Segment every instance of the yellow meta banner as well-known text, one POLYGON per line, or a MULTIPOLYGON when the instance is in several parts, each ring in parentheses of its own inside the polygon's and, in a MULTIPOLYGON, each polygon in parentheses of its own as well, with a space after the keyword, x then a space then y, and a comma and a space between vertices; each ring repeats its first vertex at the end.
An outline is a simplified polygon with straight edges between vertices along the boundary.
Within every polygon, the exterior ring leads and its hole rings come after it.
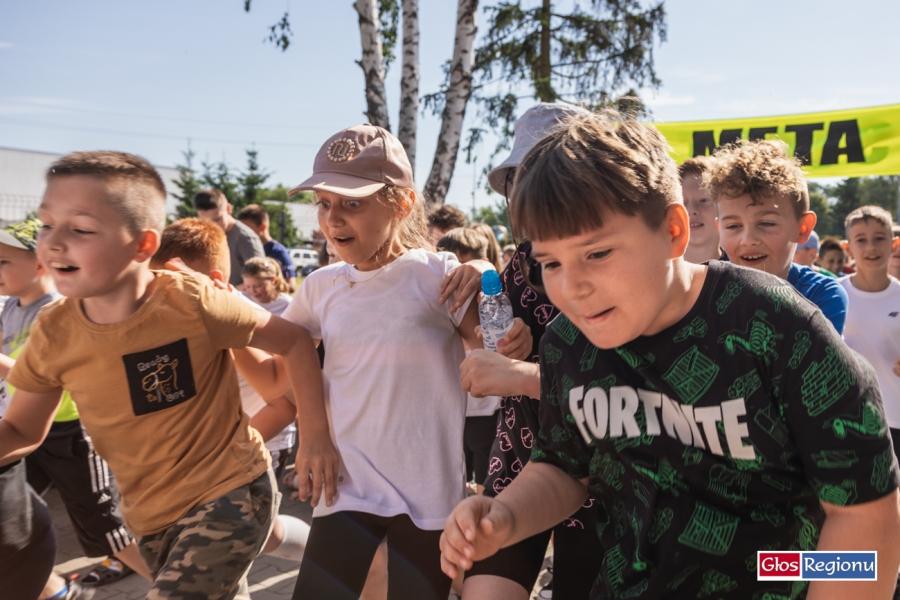
POLYGON ((673 150, 672 155, 679 164, 689 157, 710 154, 718 147, 737 140, 780 139, 788 144, 792 152, 804 162, 807 177, 848 177, 900 174, 900 104, 885 106, 836 111, 741 119, 651 124, 666 137, 673 150))

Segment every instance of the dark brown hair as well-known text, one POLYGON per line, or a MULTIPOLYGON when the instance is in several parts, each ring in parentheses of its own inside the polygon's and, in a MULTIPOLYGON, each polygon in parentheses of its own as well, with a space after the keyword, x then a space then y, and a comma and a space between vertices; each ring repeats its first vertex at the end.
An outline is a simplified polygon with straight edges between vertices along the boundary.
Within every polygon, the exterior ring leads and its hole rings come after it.
POLYGON ((703 184, 716 203, 722 198, 736 198, 748 193, 756 204, 768 199, 781 195, 793 202, 794 211, 798 219, 809 210, 809 195, 799 159, 789 155, 787 145, 781 140, 759 140, 751 142, 736 142, 723 147, 713 155, 709 168, 703 177, 703 184))
POLYGON ((459 209, 453 206, 444 204, 435 207, 429 211, 427 216, 428 226, 435 227, 443 231, 447 231, 459 227, 465 227, 467 223, 466 215, 459 209))
POLYGON ((230 254, 225 233, 221 228, 212 222, 195 218, 184 218, 171 223, 162 233, 160 247, 151 259, 150 266, 154 269, 164 269, 166 261, 179 257, 188 267, 207 275, 213 270, 220 270, 227 282, 231 269, 230 254))
POLYGON ((164 183, 156 169, 146 160, 136 155, 113 151, 72 152, 51 164, 46 174, 47 183, 59 177, 81 175, 97 177, 106 183, 108 191, 106 200, 121 214, 130 230, 135 233, 148 229, 162 231, 165 225, 165 212, 166 192, 164 183))
POLYGON ((205 188, 196 192, 193 199, 193 203, 195 210, 216 210, 228 204, 227 197, 220 190, 213 188, 205 188))
POLYGON ((612 212, 632 216, 640 216, 650 228, 656 229, 660 226, 670 205, 682 202, 681 186, 675 163, 668 154, 669 146, 661 134, 646 124, 624 119, 618 112, 608 110, 598 114, 572 116, 562 123, 562 127, 542 139, 526 155, 518 168, 510 200, 511 218, 516 235, 534 240, 569 237, 602 227, 604 216, 612 212))
POLYGON ((237 219, 241 221, 248 221, 254 224, 256 227, 261 227, 269 222, 269 215, 265 208, 257 204, 249 204, 242 209, 237 216, 237 219))
POLYGON ((818 255, 821 259, 828 251, 840 251, 843 256, 844 251, 840 239, 829 237, 821 240, 819 248, 818 255))

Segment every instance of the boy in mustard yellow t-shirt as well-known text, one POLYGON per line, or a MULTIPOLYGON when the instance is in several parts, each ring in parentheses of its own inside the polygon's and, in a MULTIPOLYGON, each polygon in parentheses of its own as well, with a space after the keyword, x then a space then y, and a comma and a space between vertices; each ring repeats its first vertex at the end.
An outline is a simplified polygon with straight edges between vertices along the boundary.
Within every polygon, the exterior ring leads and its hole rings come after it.
MULTIPOLYGON (((95 447, 116 474, 122 498, 122 513, 154 578, 149 598, 196 595, 206 598, 248 598, 245 574, 266 540, 279 501, 267 451, 242 410, 230 349, 249 345, 283 356, 304 420, 301 440, 328 439, 318 362, 311 340, 305 331, 248 305, 197 275, 151 271, 147 263, 157 249, 165 216, 165 188, 155 168, 139 157, 119 152, 84 152, 65 156, 51 166, 39 216, 43 223, 36 250, 65 299, 44 310, 32 326, 30 338, 8 378, 17 390, 0 425, 0 465, 12 462, 39 447, 50 426, 64 388, 70 392, 95 447)), ((314 457, 315 486, 334 474, 338 455, 326 441, 321 447, 307 449, 314 457)))

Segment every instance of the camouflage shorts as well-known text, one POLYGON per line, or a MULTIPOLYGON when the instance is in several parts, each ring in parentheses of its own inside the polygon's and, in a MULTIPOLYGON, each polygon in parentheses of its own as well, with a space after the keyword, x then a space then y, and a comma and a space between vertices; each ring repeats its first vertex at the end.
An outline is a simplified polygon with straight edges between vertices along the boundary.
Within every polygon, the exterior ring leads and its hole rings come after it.
POLYGON ((152 589, 148 592, 147 599, 211 600, 250 599, 246 576, 253 561, 261 550, 270 532, 281 498, 271 469, 270 469, 253 482, 235 489, 225 495, 193 508, 183 517, 163 532, 142 537, 138 541, 140 552, 154 578, 152 589))

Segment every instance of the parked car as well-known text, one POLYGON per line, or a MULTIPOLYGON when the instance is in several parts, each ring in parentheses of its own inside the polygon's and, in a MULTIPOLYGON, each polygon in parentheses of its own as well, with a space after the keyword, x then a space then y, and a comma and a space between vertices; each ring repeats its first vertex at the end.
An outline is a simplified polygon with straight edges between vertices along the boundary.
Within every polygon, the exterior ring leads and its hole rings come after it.
POLYGON ((303 272, 304 269, 309 266, 318 264, 318 252, 309 248, 290 248, 288 251, 295 268, 299 272, 303 272))

